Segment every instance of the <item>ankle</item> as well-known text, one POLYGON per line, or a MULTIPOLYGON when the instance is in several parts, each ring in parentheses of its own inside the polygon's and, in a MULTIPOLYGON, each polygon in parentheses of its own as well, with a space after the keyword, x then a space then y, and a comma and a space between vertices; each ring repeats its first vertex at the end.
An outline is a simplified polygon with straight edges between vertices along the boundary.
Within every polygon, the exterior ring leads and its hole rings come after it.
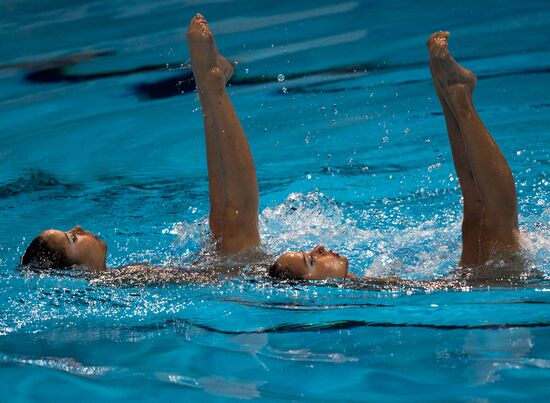
POLYGON ((474 109, 471 91, 465 84, 453 84, 448 86, 446 90, 445 98, 450 107, 456 112, 468 112, 474 109))
POLYGON ((222 88, 225 88, 225 75, 222 69, 218 67, 216 67, 200 72, 194 72, 194 75, 197 87, 200 90, 214 90, 222 88))

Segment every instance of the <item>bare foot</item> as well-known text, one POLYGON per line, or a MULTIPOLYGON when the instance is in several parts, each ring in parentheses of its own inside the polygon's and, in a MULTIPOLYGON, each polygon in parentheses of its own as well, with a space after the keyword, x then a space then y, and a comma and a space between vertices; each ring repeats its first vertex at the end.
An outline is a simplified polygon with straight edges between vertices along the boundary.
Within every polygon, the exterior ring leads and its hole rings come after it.
POLYGON ((224 86, 233 74, 233 66, 224 57, 220 55, 215 44, 213 36, 204 17, 198 13, 191 21, 187 33, 187 39, 190 52, 192 69, 198 88, 204 88, 212 86, 220 85, 224 86))
POLYGON ((440 90, 445 91, 456 85, 461 87, 463 86, 469 89, 470 93, 474 91, 477 81, 476 75, 470 71, 460 66, 451 55, 448 49, 448 42, 449 32, 443 32, 439 31, 431 35, 427 43, 430 55, 430 67, 434 83, 440 90))

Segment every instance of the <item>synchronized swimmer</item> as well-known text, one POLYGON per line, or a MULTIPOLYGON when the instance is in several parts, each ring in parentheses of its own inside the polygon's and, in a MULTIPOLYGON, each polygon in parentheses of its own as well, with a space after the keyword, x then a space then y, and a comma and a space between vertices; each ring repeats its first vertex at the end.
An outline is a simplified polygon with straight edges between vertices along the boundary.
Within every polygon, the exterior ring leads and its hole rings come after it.
MULTIPOLYGON (((462 254, 455 277, 468 281, 518 281, 526 278, 526 270, 522 267, 516 191, 513 177, 507 161, 477 113, 471 96, 476 86, 476 75, 457 64, 448 50, 448 32, 436 32, 428 40, 432 80, 444 114, 452 154, 464 201, 464 213, 462 225, 462 254), (505 265, 495 263, 505 260, 505 265)), ((256 254, 261 243, 258 227, 259 194, 255 168, 248 140, 226 91, 226 84, 233 72, 233 67, 218 51, 208 24, 202 15, 198 14, 191 20, 187 33, 192 68, 203 114, 207 159, 210 207, 209 222, 212 238, 221 257, 238 253, 243 256, 256 254)), ((66 232, 52 229, 42 232, 30 244, 21 260, 21 264, 39 268, 58 268, 81 267, 93 272, 105 272, 107 244, 90 232, 78 226, 66 232)), ((293 251, 282 254, 267 269, 269 276, 281 279, 309 280, 358 278, 348 271, 348 259, 322 246, 317 246, 309 251, 293 251)), ((136 275, 156 269, 141 264, 116 270, 136 275)), ((392 284, 407 281, 396 279, 365 279, 379 284, 392 284)), ((184 270, 170 270, 170 277, 177 278, 184 270)))

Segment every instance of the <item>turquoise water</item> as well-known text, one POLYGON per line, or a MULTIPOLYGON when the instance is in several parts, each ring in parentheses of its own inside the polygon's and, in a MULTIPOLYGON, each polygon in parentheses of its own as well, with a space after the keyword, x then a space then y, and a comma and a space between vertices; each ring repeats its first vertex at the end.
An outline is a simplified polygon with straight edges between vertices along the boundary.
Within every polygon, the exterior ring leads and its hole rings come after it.
POLYGON ((194 262, 204 242, 208 209, 207 179, 201 112, 188 75, 184 25, 199 10, 208 18, 222 53, 238 63, 229 91, 248 135, 256 163, 261 196, 260 223, 265 250, 272 254, 324 244, 348 256, 354 274, 429 280, 448 275, 459 260, 461 203, 442 116, 429 76, 425 42, 431 31, 451 30, 450 48, 459 61, 479 75, 475 98, 478 110, 509 162, 516 180, 525 250, 544 273, 550 276, 549 144, 550 12, 545 1, 444 2, 370 1, 319 2, 187 1, 3 1, 0 7, 0 287, 0 393, 17 401, 61 399, 66 400, 252 399, 469 401, 542 400, 550 395, 550 282, 523 288, 487 288, 438 291, 407 288, 375 290, 320 284, 285 284, 244 276, 214 284, 187 284, 111 287, 72 276, 37 275, 16 270, 20 255, 37 232, 50 227, 68 229, 77 224, 100 234, 109 243, 108 266, 115 267, 135 262, 187 266, 194 262))

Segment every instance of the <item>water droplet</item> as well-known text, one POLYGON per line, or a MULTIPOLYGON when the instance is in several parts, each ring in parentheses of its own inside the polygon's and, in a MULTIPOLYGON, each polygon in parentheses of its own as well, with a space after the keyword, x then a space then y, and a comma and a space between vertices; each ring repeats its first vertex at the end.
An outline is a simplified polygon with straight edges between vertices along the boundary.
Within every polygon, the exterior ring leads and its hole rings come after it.
POLYGON ((281 91, 286 94, 288 91, 286 87, 282 87, 281 91))
POLYGON ((245 68, 245 74, 248 74, 249 73, 249 69, 247 68, 245 68))
POLYGON ((384 143, 388 143, 389 142, 389 138, 388 136, 384 136, 382 139, 383 144, 384 143))
POLYGON ((277 77, 277 79, 279 82, 283 82, 285 80, 285 76, 283 74, 279 74, 277 77))

